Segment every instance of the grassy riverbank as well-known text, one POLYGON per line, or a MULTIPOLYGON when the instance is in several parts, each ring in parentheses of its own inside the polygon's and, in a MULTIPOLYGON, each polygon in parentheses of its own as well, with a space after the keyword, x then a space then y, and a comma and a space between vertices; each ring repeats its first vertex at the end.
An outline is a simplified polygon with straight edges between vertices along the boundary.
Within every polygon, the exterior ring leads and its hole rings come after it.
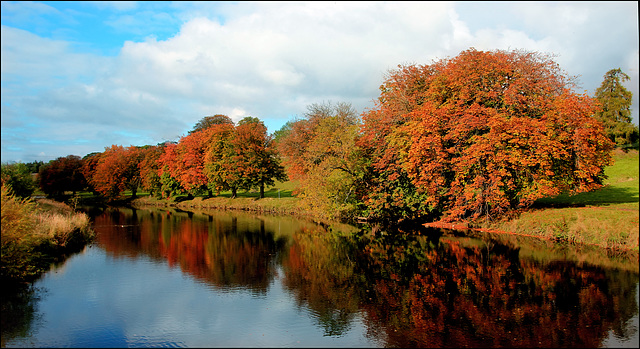
MULTIPOLYGON (((638 251, 639 208, 639 189, 638 150, 615 150, 614 155, 615 163, 604 170, 608 177, 603 188, 592 192, 575 195, 561 195, 557 197, 538 200, 532 207, 513 219, 487 222, 476 222, 471 224, 474 230, 482 232, 510 233, 536 237, 548 240, 593 245, 607 248, 638 251)), ((292 195, 296 184, 292 182, 278 183, 265 192, 265 198, 258 199, 258 192, 242 192, 233 200, 229 191, 211 198, 196 197, 187 199, 179 196, 170 200, 157 199, 146 196, 134 200, 130 203, 136 207, 153 206, 157 207, 168 206, 186 209, 227 209, 253 211, 268 213, 313 216, 313 212, 308 211, 300 206, 300 200, 292 195)), ((448 228, 464 228, 465 226, 453 223, 441 227, 448 228)))
POLYGON ((51 264, 64 259, 66 255, 81 248, 93 238, 94 233, 90 226, 90 220, 86 214, 76 212, 66 204, 46 199, 19 199, 10 194, 3 185, 2 189, 1 224, 2 233, 1 237, 2 247, 0 279, 3 285, 9 284, 13 285, 31 282, 48 269, 51 264))
POLYGON ((179 196, 169 199, 160 199, 147 196, 143 196, 131 201, 131 205, 135 207, 164 207, 169 206, 187 210, 192 209, 214 209, 252 211, 265 213, 310 216, 313 214, 300 206, 300 200, 293 195, 296 186, 296 182, 288 181, 286 182, 277 182, 273 187, 265 189, 265 197, 260 200, 258 191, 239 191, 236 198, 231 198, 231 192, 223 192, 213 197, 207 198, 202 197, 188 198, 185 196, 179 196))
POLYGON ((514 219, 476 224, 475 228, 529 235, 551 240, 564 241, 599 246, 607 248, 638 251, 639 237, 639 158, 637 150, 622 151, 617 149, 614 153, 615 163, 604 170, 608 177, 603 188, 592 192, 560 196, 538 200, 533 207, 514 219))

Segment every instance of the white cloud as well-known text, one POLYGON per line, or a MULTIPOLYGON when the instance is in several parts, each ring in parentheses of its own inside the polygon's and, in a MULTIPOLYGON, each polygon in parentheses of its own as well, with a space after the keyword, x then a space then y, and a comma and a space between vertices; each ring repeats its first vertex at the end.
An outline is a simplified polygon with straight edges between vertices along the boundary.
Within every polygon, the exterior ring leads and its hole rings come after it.
MULTIPOLYGON (((160 26, 166 21, 175 28, 177 17, 184 21, 178 32, 163 35, 163 40, 149 34, 143 41, 123 41, 118 56, 112 57, 76 53, 69 42, 47 39, 22 30, 2 25, 2 93, 3 157, 18 155, 7 151, 10 142, 5 142, 5 125, 12 133, 31 132, 33 137, 47 137, 32 127, 38 123, 53 128, 63 122, 70 130, 56 132, 55 143, 73 143, 80 138, 92 140, 96 152, 112 144, 152 144, 184 135, 203 116, 220 113, 227 114, 237 121, 245 116, 259 117, 273 132, 289 119, 304 112, 310 103, 349 101, 360 111, 371 106, 387 71, 405 63, 429 64, 432 60, 454 56, 470 47, 486 50, 501 49, 523 49, 558 55, 555 60, 571 75, 579 75, 584 88, 591 93, 598 87, 606 70, 620 67, 631 77, 630 88, 638 99, 638 32, 637 3, 545 2, 381 2, 181 3, 150 11, 141 4, 124 6, 120 15, 105 20, 139 38, 140 13, 157 14, 149 25, 160 26), (118 130, 141 134, 137 139, 126 139, 118 130), (170 13, 172 7, 182 12, 170 13)), ((38 154, 43 147, 29 146, 31 154, 38 154)), ((637 122, 637 101, 634 105, 634 118, 637 122)))

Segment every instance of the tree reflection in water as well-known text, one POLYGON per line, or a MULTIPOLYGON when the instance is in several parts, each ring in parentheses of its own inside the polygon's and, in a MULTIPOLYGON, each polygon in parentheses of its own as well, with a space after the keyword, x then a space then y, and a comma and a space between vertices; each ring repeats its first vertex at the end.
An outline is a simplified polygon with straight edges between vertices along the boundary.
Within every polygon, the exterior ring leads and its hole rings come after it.
MULTIPOLYGON (((519 248, 488 240, 481 243, 444 236, 433 230, 426 236, 393 231, 374 235, 363 232, 344 236, 328 234, 319 227, 314 231, 300 231, 295 235, 287 257, 283 261, 286 277, 284 282, 296 297, 320 314, 332 314, 338 309, 345 320, 355 313, 363 313, 371 336, 381 338, 391 347, 599 347, 611 329, 618 335, 629 335, 629 321, 637 312, 636 295, 637 271, 609 270, 590 265, 561 260, 545 263, 531 259, 520 258, 519 248)), ((320 321, 331 316, 319 316, 320 321)), ((342 327, 348 328, 348 319, 342 327)), ((324 327, 334 328, 323 322, 324 327)))
POLYGON ((197 214, 168 210, 120 210, 96 217, 95 223, 99 243, 111 254, 124 257, 142 254, 165 260, 215 288, 242 288, 261 294, 268 293, 269 283, 279 279, 301 308, 309 309, 327 336, 340 336, 347 332, 356 316, 364 319, 370 338, 392 347, 600 347, 610 331, 624 337, 634 335, 628 321, 637 314, 636 291, 639 270, 596 265, 550 256, 549 250, 523 253, 522 247, 499 239, 458 237, 441 231, 416 231, 356 229, 345 226, 328 226, 289 219, 283 231, 281 218, 224 212, 197 214))

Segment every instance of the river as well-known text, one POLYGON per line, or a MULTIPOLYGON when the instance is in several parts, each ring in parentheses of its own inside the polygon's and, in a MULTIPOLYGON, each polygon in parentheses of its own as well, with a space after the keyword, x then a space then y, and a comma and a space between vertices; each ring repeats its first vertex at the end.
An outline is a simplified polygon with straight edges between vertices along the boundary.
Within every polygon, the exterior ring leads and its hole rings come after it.
POLYGON ((2 347, 638 347, 639 278, 637 253, 612 253, 598 248, 556 244, 531 238, 508 235, 475 234, 431 229, 401 230, 339 224, 322 224, 299 218, 230 211, 187 212, 168 208, 154 209, 108 208, 91 211, 97 240, 36 280, 32 289, 7 306, 3 298, 2 347))

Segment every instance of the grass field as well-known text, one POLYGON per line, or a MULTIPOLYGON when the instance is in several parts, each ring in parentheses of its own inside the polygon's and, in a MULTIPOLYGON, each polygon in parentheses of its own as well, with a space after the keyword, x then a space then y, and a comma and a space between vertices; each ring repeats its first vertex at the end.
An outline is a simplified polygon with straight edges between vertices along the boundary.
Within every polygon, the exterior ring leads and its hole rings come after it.
POLYGON ((639 210, 639 158, 637 150, 622 151, 617 149, 614 153, 614 164, 605 169, 606 179, 602 188, 596 191, 574 195, 565 195, 537 200, 532 209, 525 211, 517 218, 511 220, 480 224, 478 228, 483 228, 537 236, 548 239, 596 245, 609 248, 633 250, 638 251, 639 210))
POLYGON ((311 215, 310 213, 303 210, 299 205, 299 200, 293 194, 298 183, 292 181, 276 182, 273 187, 265 188, 265 197, 260 199, 258 190, 238 191, 236 198, 231 199, 232 195, 230 191, 222 192, 212 197, 197 196, 188 200, 186 195, 178 195, 169 200, 158 199, 147 196, 143 192, 140 198, 131 202, 135 206, 164 206, 169 205, 186 209, 227 209, 253 211, 280 214, 311 215))

